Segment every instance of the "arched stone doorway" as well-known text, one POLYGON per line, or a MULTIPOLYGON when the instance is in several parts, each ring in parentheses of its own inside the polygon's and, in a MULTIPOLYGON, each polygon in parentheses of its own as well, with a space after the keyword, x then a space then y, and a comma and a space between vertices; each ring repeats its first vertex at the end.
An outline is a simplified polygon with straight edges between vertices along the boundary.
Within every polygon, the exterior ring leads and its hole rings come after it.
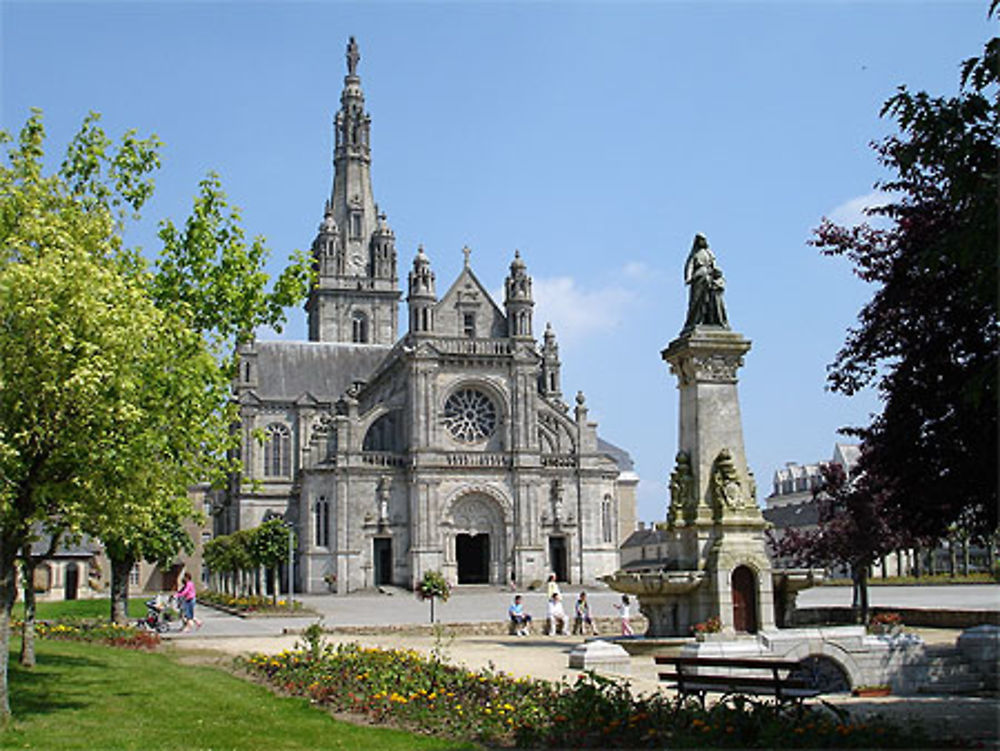
POLYGON ((753 571, 748 566, 740 565, 733 570, 731 577, 731 585, 733 608, 733 625, 735 632, 756 633, 758 628, 757 605, 757 578, 753 571))
POLYGON ((506 559, 506 541, 502 510, 493 498, 481 493, 470 493, 459 498, 452 507, 451 520, 452 533, 448 541, 449 555, 455 566, 455 581, 459 584, 498 584, 504 581, 503 563, 506 559))

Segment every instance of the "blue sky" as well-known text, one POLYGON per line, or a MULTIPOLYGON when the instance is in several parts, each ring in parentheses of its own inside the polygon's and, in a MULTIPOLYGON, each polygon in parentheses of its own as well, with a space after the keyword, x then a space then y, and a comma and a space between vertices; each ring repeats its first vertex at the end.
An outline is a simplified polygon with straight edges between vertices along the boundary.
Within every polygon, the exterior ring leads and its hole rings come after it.
MULTIPOLYGON (((200 179, 209 169, 218 172, 249 233, 265 235, 273 249, 275 273, 290 250, 309 248, 332 182, 331 119, 339 104, 347 36, 357 36, 363 58, 359 67, 372 124, 374 191, 396 234, 402 279, 422 242, 444 291, 459 272, 466 243, 479 278, 498 291, 516 247, 535 280, 537 334, 550 319, 560 341, 566 399, 582 389, 603 436, 631 451, 641 476, 639 514, 646 521, 663 519, 677 435, 677 391, 659 352, 680 331, 687 304, 681 269, 695 232, 705 232, 727 278, 727 304, 731 325, 754 343, 741 373, 740 392, 748 460, 766 497, 775 468, 829 457, 841 426, 864 423, 879 404, 872 393, 848 399, 825 391, 825 371, 871 291, 853 277, 846 262, 822 258, 806 242, 823 215, 854 222, 883 174, 868 143, 892 131, 878 110, 899 84, 943 95, 956 92, 960 60, 979 53, 992 30, 985 2, 792 2, 112 3, 2 2, 0 124, 16 132, 33 106, 43 108, 52 151, 57 154, 90 109, 99 111, 109 132, 156 133, 166 145, 155 198, 129 239, 153 250, 158 219, 184 220, 200 179)), ((303 312, 295 310, 284 336, 305 339, 303 312)))

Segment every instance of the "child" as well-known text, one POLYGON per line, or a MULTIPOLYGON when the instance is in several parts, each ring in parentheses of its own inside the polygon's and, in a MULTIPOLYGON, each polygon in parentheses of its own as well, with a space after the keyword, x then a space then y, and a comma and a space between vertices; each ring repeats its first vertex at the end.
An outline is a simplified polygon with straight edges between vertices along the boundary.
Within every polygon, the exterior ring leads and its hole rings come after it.
POLYGON ((575 604, 573 634, 583 634, 585 625, 590 627, 594 635, 598 634, 596 627, 591 618, 589 604, 587 601, 585 592, 581 592, 578 599, 575 604))
POLYGON ((624 594, 622 596, 622 601, 620 605, 616 603, 613 605, 619 610, 621 621, 621 635, 630 636, 634 634, 629 622, 630 614, 630 601, 628 595, 624 594))

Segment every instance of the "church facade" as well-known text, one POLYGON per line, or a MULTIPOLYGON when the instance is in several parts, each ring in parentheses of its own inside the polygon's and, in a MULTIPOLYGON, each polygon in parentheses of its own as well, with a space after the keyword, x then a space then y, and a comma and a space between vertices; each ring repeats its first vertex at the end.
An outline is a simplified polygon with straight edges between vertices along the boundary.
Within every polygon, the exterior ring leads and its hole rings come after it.
POLYGON ((279 515, 296 527, 295 589, 308 592, 347 592, 380 585, 414 586, 427 570, 440 570, 452 584, 515 584, 525 587, 554 571, 561 582, 588 583, 619 568, 619 544, 634 527, 636 476, 627 453, 599 438, 582 393, 577 393, 572 408, 563 400, 558 345, 551 327, 535 338, 532 283, 525 263, 515 251, 499 305, 474 273, 467 248, 461 273, 440 296, 429 257, 419 248, 406 277, 407 328, 401 335, 397 326, 402 298, 394 234, 375 204, 371 181, 370 126, 357 69, 360 55, 352 38, 335 130, 333 189, 311 250, 318 277, 307 303, 309 342, 257 341, 240 347, 235 395, 240 407, 243 477, 234 482, 216 525, 219 534, 253 526, 279 515))

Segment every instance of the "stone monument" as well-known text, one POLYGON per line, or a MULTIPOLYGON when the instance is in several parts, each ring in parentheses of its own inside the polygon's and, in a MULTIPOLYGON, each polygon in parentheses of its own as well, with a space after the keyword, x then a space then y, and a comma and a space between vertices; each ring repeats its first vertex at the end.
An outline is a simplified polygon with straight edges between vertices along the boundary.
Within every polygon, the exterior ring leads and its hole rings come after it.
POLYGON ((667 532, 669 566, 662 572, 643 574, 618 573, 605 579, 613 589, 636 595, 649 622, 648 636, 688 636, 695 624, 718 618, 723 634, 752 633, 775 626, 775 589, 779 591, 779 611, 793 603, 795 591, 810 585, 819 574, 805 571, 772 572, 764 532, 767 524, 757 504, 755 480, 746 463, 736 376, 752 343, 730 328, 723 297, 725 281, 704 235, 697 234, 685 264, 684 279, 690 289, 687 316, 681 332, 660 354, 678 380, 680 405, 678 450, 670 480, 670 500, 666 523, 659 526, 667 532))

